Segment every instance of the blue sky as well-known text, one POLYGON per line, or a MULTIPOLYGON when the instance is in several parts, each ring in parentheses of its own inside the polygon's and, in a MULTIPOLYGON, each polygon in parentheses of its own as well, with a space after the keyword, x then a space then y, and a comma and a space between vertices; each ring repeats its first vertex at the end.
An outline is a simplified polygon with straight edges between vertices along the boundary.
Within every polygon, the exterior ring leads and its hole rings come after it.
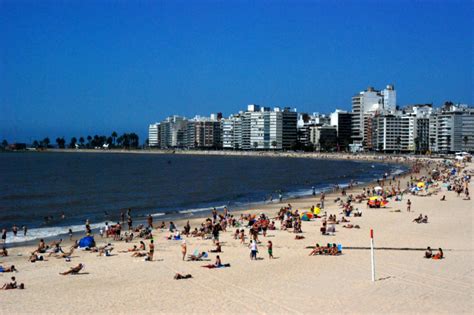
POLYGON ((144 1, 12 1, 0 0, 0 139, 31 141, 35 139, 78 136, 133 131, 146 138, 148 124, 172 114, 191 116, 221 111, 226 116, 252 103, 270 106, 291 106, 307 112, 329 112, 335 108, 350 109, 351 96, 370 85, 381 88, 390 83, 396 84, 399 105, 433 102, 436 106, 447 100, 472 104, 473 5, 471 1, 144 1))

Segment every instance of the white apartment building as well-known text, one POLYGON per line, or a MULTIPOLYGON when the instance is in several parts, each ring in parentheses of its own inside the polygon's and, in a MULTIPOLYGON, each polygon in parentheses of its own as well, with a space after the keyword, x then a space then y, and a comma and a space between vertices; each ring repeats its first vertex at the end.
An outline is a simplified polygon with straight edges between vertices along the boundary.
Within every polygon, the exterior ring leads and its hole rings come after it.
POLYGON ((157 147, 161 144, 159 143, 160 129, 160 123, 156 123, 154 124, 150 124, 149 127, 148 138, 150 147, 157 147))
POLYGON ((431 151, 440 152, 452 152, 465 151, 474 152, 474 109, 466 106, 457 106, 452 104, 450 105, 446 105, 435 113, 430 116, 429 124, 430 132, 429 139, 431 151))
POLYGON ((396 92, 393 85, 387 85, 387 87, 382 91, 375 90, 372 86, 367 89, 352 97, 352 135, 353 143, 360 144, 364 143, 370 147, 371 139, 365 139, 368 135, 372 134, 371 130, 366 130, 366 122, 373 116, 378 113, 381 114, 389 114, 395 112, 396 108, 396 92))

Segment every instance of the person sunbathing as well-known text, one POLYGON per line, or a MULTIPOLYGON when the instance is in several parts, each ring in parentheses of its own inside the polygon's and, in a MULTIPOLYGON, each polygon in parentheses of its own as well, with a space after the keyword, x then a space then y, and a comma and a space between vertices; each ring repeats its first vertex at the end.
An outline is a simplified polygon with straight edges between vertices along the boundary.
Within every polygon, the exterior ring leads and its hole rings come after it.
POLYGON ((1 290, 19 289, 24 289, 24 285, 22 282, 18 287, 15 277, 11 277, 11 281, 13 281, 9 283, 5 283, 0 289, 1 290))
POLYGON ((214 264, 212 264, 201 266, 203 267, 212 269, 213 268, 230 267, 230 264, 222 264, 222 262, 219 255, 217 255, 216 258, 216 260, 214 264))
POLYGON ((186 279, 192 278, 192 275, 190 274, 183 275, 179 273, 176 273, 174 277, 175 280, 186 279))
POLYGON ((341 250, 340 252, 336 243, 333 243, 331 248, 330 255, 335 255, 333 256, 341 254, 341 250))
POLYGON ((6 257, 8 256, 8 252, 5 246, 4 246, 0 252, 0 256, 2 257, 6 257))
POLYGON ((139 251, 135 252, 130 256, 133 257, 143 257, 147 256, 147 253, 145 252, 137 252, 139 251))
POLYGON ((35 263, 37 261, 46 261, 48 260, 44 259, 44 256, 33 253, 29 258, 29 261, 33 263, 35 263))
POLYGON ((126 250, 118 251, 121 253, 134 252, 138 251, 138 249, 136 245, 134 245, 133 248, 130 248, 126 250))
POLYGON ((322 249, 319 245, 318 243, 317 243, 314 249, 310 252, 309 256, 320 255, 322 254, 322 249))
POLYGON ((347 224, 348 225, 343 225, 343 228, 347 228, 350 229, 354 228, 359 229, 360 227, 359 225, 347 224))
POLYGON ((425 251, 425 255, 424 257, 429 259, 432 258, 433 254, 432 255, 432 251, 430 247, 427 247, 427 250, 425 251))
POLYGON ((75 248, 73 245, 68 252, 64 252, 60 254, 56 254, 55 258, 70 258, 74 252, 75 248))
POLYGON ((443 197, 439 200, 442 201, 446 201, 446 197, 444 194, 443 197))
POLYGON ((422 218, 421 223, 428 223, 428 218, 426 214, 423 219, 422 218))
POLYGON ((63 253, 63 251, 60 245, 61 240, 60 242, 54 243, 56 244, 52 246, 52 250, 49 252, 48 257, 52 256, 54 254, 63 253))
POLYGON ((432 259, 439 260, 444 258, 444 256, 443 252, 441 248, 439 248, 438 251, 438 253, 432 256, 432 259))
POLYGON ((18 272, 18 271, 15 267, 14 265, 9 266, 11 267, 6 267, 0 266, 0 273, 13 272, 18 272))
POLYGON ((140 245, 139 250, 146 250, 146 246, 144 242, 142 241, 140 241, 140 245))
POLYGON ((423 219, 423 215, 421 214, 411 222, 421 223, 421 222, 423 219))
POLYGON ((84 267, 85 266, 81 263, 79 263, 76 267, 72 267, 67 271, 58 274, 63 275, 68 275, 70 274, 75 275, 79 273, 84 267))
POLYGON ((99 250, 98 253, 99 253, 98 256, 102 256, 105 255, 107 257, 111 256, 111 252, 112 252, 114 248, 112 247, 110 247, 110 248, 106 246, 107 247, 103 247, 105 248, 99 250))
POLYGON ((43 239, 40 239, 40 241, 37 248, 33 253, 45 253, 46 251, 49 247, 47 246, 46 245, 43 239))
POLYGON ((201 261, 203 258, 207 257, 207 253, 206 252, 202 252, 197 255, 192 254, 188 255, 188 261, 201 261))
POLYGON ((217 242, 216 245, 216 249, 212 250, 208 251, 210 252, 215 253, 220 253, 222 252, 220 242, 217 242))

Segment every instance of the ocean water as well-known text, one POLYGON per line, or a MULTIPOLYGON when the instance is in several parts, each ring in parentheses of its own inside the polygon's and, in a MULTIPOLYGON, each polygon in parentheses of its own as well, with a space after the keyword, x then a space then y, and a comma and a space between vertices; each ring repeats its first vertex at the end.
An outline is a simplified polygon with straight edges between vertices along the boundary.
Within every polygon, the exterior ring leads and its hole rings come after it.
POLYGON ((20 230, 16 238, 9 233, 6 243, 14 243, 66 233, 70 227, 74 231, 84 231, 84 221, 89 218, 94 228, 106 221, 115 222, 119 220, 121 211, 131 208, 134 221, 142 220, 151 213, 156 221, 196 215, 208 212, 214 207, 221 209, 226 205, 231 209, 242 208, 249 204, 268 201, 272 194, 275 202, 281 190, 284 198, 311 195, 313 185, 319 191, 330 188, 335 184, 346 185, 351 181, 367 182, 380 177, 385 173, 393 174, 402 172, 405 168, 399 165, 353 161, 336 161, 298 158, 266 157, 207 156, 144 154, 61 153, 0 153, 0 228, 11 229, 14 223, 20 228, 24 225, 28 226, 28 234, 25 238, 20 230))

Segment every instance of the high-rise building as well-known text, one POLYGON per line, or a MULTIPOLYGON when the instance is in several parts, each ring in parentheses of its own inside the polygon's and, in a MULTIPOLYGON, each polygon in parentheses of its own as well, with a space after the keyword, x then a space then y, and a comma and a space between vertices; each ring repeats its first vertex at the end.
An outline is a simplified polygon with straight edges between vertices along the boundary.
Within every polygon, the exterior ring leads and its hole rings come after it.
POLYGON ((179 148, 187 146, 186 138, 187 122, 186 118, 179 116, 175 115, 167 118, 162 122, 160 124, 160 148, 179 148))
POLYGON ((313 145, 316 151, 331 151, 336 149, 337 141, 337 130, 335 126, 325 125, 317 125, 309 127, 310 131, 310 141, 313 145))
POLYGON ((151 147, 159 147, 160 145, 160 123, 156 123, 154 124, 150 124, 149 127, 149 133, 148 137, 149 143, 148 145, 151 147))
POLYGON ((352 141, 356 144, 365 144, 366 148, 372 143, 371 139, 365 139, 368 135, 372 134, 371 129, 366 127, 366 123, 376 114, 388 114, 393 113, 396 109, 396 92, 393 85, 389 85, 382 91, 375 90, 372 86, 367 89, 352 97, 352 141))
POLYGON ((332 113, 330 115, 330 125, 335 126, 337 131, 337 141, 339 150, 348 150, 349 146, 351 142, 352 128, 352 114, 346 111, 337 109, 332 113))
POLYGON ((289 107, 285 107, 282 112, 282 137, 281 148, 284 150, 290 150, 294 148, 296 144, 297 140, 297 121, 298 117, 296 109, 290 109, 289 107))
POLYGON ((464 106, 455 105, 451 103, 446 103, 443 107, 431 115, 429 119, 429 134, 430 150, 436 152, 441 152, 474 151, 474 122, 474 109, 464 105, 464 106))

